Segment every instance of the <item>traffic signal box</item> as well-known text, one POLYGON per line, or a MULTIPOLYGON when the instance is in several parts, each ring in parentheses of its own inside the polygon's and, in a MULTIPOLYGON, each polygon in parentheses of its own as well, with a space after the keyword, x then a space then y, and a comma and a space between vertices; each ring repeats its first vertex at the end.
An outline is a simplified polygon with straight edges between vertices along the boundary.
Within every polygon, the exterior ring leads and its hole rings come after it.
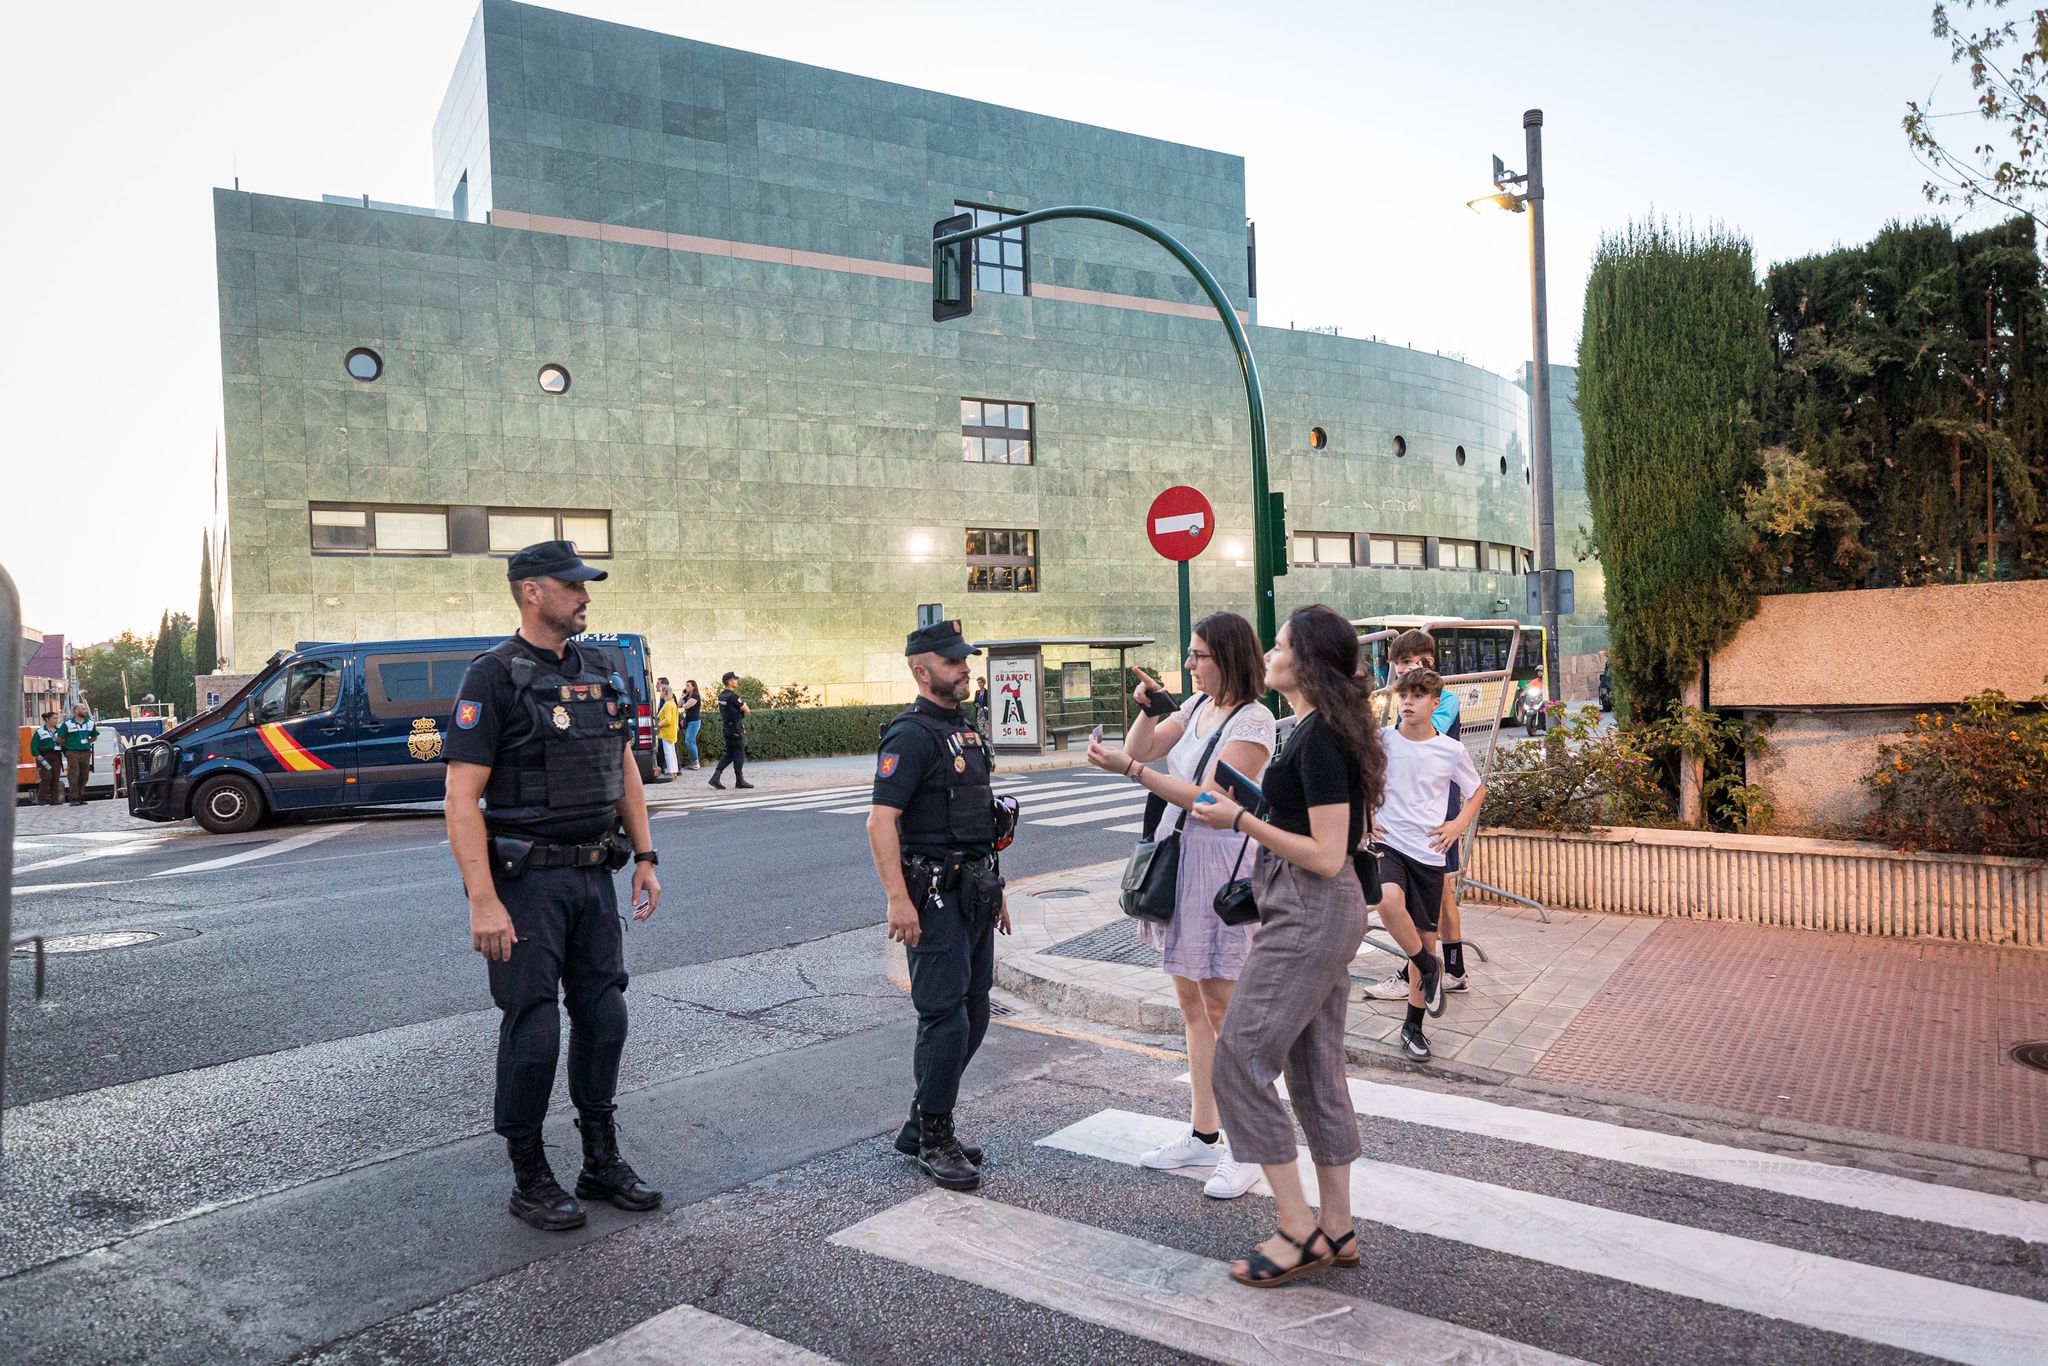
MULTIPOLYGON (((972 242, 958 242, 943 247, 935 246, 932 253, 933 321, 940 322, 966 316, 973 311, 974 288, 971 264, 972 242)), ((974 215, 964 213, 935 222, 932 235, 935 241, 950 234, 968 230, 974 226, 974 215)))

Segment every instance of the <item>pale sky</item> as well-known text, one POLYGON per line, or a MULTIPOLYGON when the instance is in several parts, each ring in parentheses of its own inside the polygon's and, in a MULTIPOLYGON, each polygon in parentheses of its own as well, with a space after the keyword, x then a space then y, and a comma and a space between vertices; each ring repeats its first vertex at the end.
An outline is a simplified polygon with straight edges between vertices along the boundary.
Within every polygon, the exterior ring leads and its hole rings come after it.
MULTIPOLYGON (((1585 271, 1599 234, 1649 213, 1727 225, 1751 236, 1760 264, 1870 237, 1889 220, 1931 214, 1898 127, 1907 100, 1937 92, 1940 107, 1965 108, 1968 84, 1930 33, 1928 0, 1781 0, 1704 6, 1306 0, 1031 0, 1014 4, 815 0, 746 5, 620 0, 561 0, 558 9, 1238 154, 1247 160, 1248 213, 1258 224, 1262 324, 1326 327, 1449 353, 1513 374, 1529 351, 1526 220, 1463 207, 1486 191, 1492 153, 1521 169, 1523 109, 1545 109, 1553 360, 1574 360, 1585 271)), ((0 106, 11 134, 1 372, 13 380, 4 465, 15 495, 0 529, 0 559, 21 589, 27 623, 83 642, 154 627, 164 607, 193 611, 221 401, 210 191, 216 185, 315 199, 324 191, 430 204, 430 125, 476 6, 472 0, 352 0, 344 5, 223 0, 173 5, 127 1, 12 10, 0 106)))

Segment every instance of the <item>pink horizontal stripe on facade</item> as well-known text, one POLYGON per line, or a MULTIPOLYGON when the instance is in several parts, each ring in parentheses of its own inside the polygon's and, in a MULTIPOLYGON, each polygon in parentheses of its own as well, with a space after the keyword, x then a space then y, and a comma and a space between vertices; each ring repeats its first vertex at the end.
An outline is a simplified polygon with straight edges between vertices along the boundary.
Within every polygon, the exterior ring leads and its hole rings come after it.
MULTIPOLYGON (((929 267, 621 226, 502 209, 490 211, 491 226, 806 268, 828 270, 929 285, 929 267)), ((1214 314, 1209 306, 1038 283, 1029 287, 1032 297, 1194 318, 1207 318, 1214 314)), ((1239 319, 1249 322, 1248 315, 1240 310, 1239 319)))

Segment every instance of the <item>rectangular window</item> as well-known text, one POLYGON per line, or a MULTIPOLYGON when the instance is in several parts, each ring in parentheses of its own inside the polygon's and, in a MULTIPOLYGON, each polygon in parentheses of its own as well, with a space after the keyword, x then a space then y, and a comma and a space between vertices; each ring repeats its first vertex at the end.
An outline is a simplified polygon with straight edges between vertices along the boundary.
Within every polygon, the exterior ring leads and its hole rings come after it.
POLYGON ((1293 551, 1294 563, 1299 566, 1347 566, 1353 563, 1352 539, 1348 533, 1315 533, 1295 533, 1293 551))
POLYGON ((1516 573, 1514 547, 1489 543, 1486 547, 1486 568, 1489 573, 1512 575, 1516 573))
POLYGON ((1522 564, 1522 571, 1525 575, 1534 573, 1533 550, 1524 549, 1519 552, 1522 564))
POLYGON ((965 398, 961 401, 961 442, 963 459, 969 462, 1026 465, 1034 463, 1033 405, 1008 401, 965 398))
POLYGON ((610 556, 609 527, 609 515, 600 513, 572 513, 564 512, 561 516, 560 538, 571 541, 581 556, 606 557, 610 556))
POLYGON ((572 542, 580 555, 588 557, 607 557, 611 554, 609 538, 609 514, 602 512, 495 508, 489 514, 489 552, 494 555, 510 556, 525 546, 544 541, 560 539, 572 542))
POLYGON ((474 655, 468 652, 412 656, 371 656, 367 660, 371 712, 380 718, 446 717, 452 710, 463 678, 474 655))
POLYGON ((1425 564, 1423 537, 1385 536, 1374 534, 1370 541, 1369 564, 1382 567, 1420 568, 1425 564))
MULTIPOLYGON (((978 292, 1023 295, 1027 293, 1027 277, 1025 228, 1014 228, 974 239, 975 288, 978 292)), ((1005 211, 956 202, 956 208, 972 213, 975 227, 985 227, 1019 216, 1005 211)))
POLYGON ((314 508, 309 511, 311 546, 315 551, 367 552, 372 548, 368 511, 360 508, 314 508))
POLYGON ((373 515, 376 549, 381 553, 445 554, 448 549, 447 516, 444 510, 378 510, 373 515))
POLYGON ((456 508, 359 504, 309 504, 309 544, 315 554, 407 554, 411 555, 488 554, 508 556, 527 545, 554 539, 569 539, 585 557, 607 557, 611 554, 609 512, 590 510, 456 508))
POLYGON ((1469 541, 1439 540, 1438 567, 1446 569, 1474 570, 1478 568, 1478 543, 1469 541))
POLYGON ((319 714, 332 710, 340 696, 341 666, 336 661, 314 660, 295 665, 277 675, 257 696, 255 703, 255 721, 264 724, 319 714))
POLYGON ((1035 592, 1038 587, 1037 531, 1018 529, 967 529, 965 539, 969 592, 1035 592))
POLYGON ((544 513, 508 513, 492 512, 489 517, 489 549, 492 554, 509 555, 530 544, 556 539, 556 522, 553 515, 544 513))

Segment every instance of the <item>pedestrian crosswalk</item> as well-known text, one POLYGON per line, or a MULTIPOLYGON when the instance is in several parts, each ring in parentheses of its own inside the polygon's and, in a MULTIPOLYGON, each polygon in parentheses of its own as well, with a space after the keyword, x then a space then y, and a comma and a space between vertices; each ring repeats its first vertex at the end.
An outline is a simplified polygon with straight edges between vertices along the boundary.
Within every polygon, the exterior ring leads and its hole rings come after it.
MULTIPOLYGON (((1824 1332, 1844 1341, 1831 1357, 1850 1361, 1876 1347, 1983 1366, 2016 1366, 2048 1359, 2048 1301, 1891 1265, 1882 1249, 1823 1229, 1867 1217, 1916 1221, 1909 1243, 1976 1234, 2011 1240, 2010 1261, 2032 1265, 2048 1242, 2048 1205, 1409 1086, 1353 1080, 1351 1098, 1369 1132, 1376 1121, 1418 1125, 1494 1145, 1496 1182, 1431 1169, 1423 1146, 1412 1163, 1361 1159, 1352 1169, 1352 1211, 1369 1268, 1390 1230, 1509 1258, 1564 1279, 1556 1307, 1596 1283, 1752 1316, 1783 1331, 1824 1332), (1543 1184, 1522 1174, 1546 1152, 1699 1181, 1691 1198, 1657 1202, 1661 1219, 1619 1207, 1628 1201, 1572 1200, 1531 1187, 1543 1184), (1802 1217, 1796 1206, 1754 1228, 1711 1207, 1721 1192, 1738 1201, 1759 1192, 1832 1206, 1834 1213, 1802 1217)), ((1225 1261, 1106 1227, 1138 1200, 1170 1207, 1206 1170, 1146 1171, 1138 1155, 1185 1132, 1186 1119, 1107 1107, 1037 1139, 1038 1150, 1085 1166, 1057 1173, 1057 1183, 1108 1181, 1117 1210, 1048 1213, 1044 1191, 1004 1172, 975 1195, 928 1189, 847 1225, 829 1238, 833 1245, 1208 1360, 1232 1363, 1569 1363, 1580 1359, 1553 1349, 1575 1345, 1566 1308, 1509 1330, 1538 1344, 1352 1294, 1362 1281, 1333 1272, 1281 1290, 1253 1290, 1231 1282, 1225 1261)), ((1469 1261, 1469 1289, 1483 1296, 1489 1261, 1469 1261)), ((613 1355, 604 1361, 698 1360, 685 1356, 613 1355)), ((805 1350, 770 1339, 749 1351, 805 1350)), ((817 1361, 810 1354, 730 1359, 817 1361)), ((1315 1190, 1314 1171, 1302 1154, 1304 1187, 1315 1190)), ((1249 1198, 1270 1198, 1262 1181, 1249 1198)))
MULTIPOLYGON (((1086 768, 1059 770, 998 780, 993 789, 999 796, 1014 796, 1020 803, 1022 824, 1059 828, 1094 826, 1120 833, 1138 833, 1146 794, 1121 777, 1086 768)), ((867 817, 871 784, 863 783, 797 792, 771 793, 707 793, 657 801, 655 816, 687 812, 785 816, 867 817)))

